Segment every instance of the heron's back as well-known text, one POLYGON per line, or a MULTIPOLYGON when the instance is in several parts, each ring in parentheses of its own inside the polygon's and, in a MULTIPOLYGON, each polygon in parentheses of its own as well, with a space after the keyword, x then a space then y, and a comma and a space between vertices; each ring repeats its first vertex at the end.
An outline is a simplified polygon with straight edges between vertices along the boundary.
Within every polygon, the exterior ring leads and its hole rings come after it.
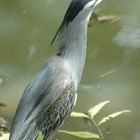
POLYGON ((71 76, 69 72, 64 69, 62 62, 61 64, 55 59, 60 59, 54 57, 54 58, 50 60, 48 64, 43 67, 36 75, 26 88, 18 106, 12 127, 10 140, 32 140, 36 139, 37 135, 41 130, 42 132, 46 138, 53 134, 54 132, 59 126, 69 115, 74 105, 75 100, 76 98, 76 94, 74 82, 72 81, 71 76))

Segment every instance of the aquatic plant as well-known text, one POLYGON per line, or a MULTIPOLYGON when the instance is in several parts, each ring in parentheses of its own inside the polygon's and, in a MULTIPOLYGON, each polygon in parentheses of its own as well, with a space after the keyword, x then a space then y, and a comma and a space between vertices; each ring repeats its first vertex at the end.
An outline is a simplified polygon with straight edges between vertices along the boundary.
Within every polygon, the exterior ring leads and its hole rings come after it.
POLYGON ((4 129, 0 128, 0 138, 3 134, 3 130, 4 129))
POLYGON ((102 131, 100 127, 105 123, 110 120, 117 117, 117 116, 121 116, 120 115, 125 113, 129 113, 132 111, 130 110, 124 110, 120 111, 110 114, 109 115, 104 117, 98 122, 96 121, 95 116, 102 110, 104 106, 108 104, 111 101, 105 101, 103 102, 102 102, 88 110, 86 113, 78 112, 73 112, 71 113, 71 117, 78 118, 84 118, 89 120, 93 125, 96 129, 97 130, 96 134, 95 132, 83 131, 73 131, 59 130, 60 133, 62 133, 74 136, 79 138, 88 139, 92 139, 90 138, 94 139, 105 140, 105 138, 102 131))

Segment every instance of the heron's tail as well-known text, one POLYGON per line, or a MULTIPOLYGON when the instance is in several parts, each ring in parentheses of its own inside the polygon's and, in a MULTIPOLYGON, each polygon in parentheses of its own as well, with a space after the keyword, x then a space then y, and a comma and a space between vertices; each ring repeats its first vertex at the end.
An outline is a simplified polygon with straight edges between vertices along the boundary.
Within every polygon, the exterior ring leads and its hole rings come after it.
POLYGON ((20 131, 18 129, 11 131, 14 133, 11 133, 9 140, 36 140, 38 136, 39 132, 39 129, 35 122, 33 123, 32 123, 28 125, 22 126, 22 130, 21 128, 20 131))

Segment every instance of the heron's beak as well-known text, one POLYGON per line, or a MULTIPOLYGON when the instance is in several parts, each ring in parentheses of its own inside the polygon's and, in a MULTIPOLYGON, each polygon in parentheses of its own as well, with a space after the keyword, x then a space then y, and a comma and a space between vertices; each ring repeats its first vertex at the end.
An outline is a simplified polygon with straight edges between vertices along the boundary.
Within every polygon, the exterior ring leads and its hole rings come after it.
POLYGON ((94 7, 95 7, 103 1, 101 0, 96 0, 95 4, 94 2, 94 7))

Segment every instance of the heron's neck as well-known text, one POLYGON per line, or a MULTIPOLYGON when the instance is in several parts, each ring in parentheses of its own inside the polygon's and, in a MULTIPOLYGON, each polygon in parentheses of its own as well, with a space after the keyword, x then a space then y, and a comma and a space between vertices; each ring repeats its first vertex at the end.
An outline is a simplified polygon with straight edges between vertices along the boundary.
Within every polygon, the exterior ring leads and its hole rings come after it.
POLYGON ((78 85, 80 81, 84 66, 86 57, 86 53, 87 39, 87 26, 88 22, 86 21, 81 21, 80 23, 76 23, 76 22, 71 23, 66 27, 64 28, 59 36, 59 40, 58 40, 60 48, 58 51, 57 55, 63 57, 64 63, 65 64, 66 64, 67 69, 69 69, 72 74, 72 78, 76 81, 76 85, 78 85))

